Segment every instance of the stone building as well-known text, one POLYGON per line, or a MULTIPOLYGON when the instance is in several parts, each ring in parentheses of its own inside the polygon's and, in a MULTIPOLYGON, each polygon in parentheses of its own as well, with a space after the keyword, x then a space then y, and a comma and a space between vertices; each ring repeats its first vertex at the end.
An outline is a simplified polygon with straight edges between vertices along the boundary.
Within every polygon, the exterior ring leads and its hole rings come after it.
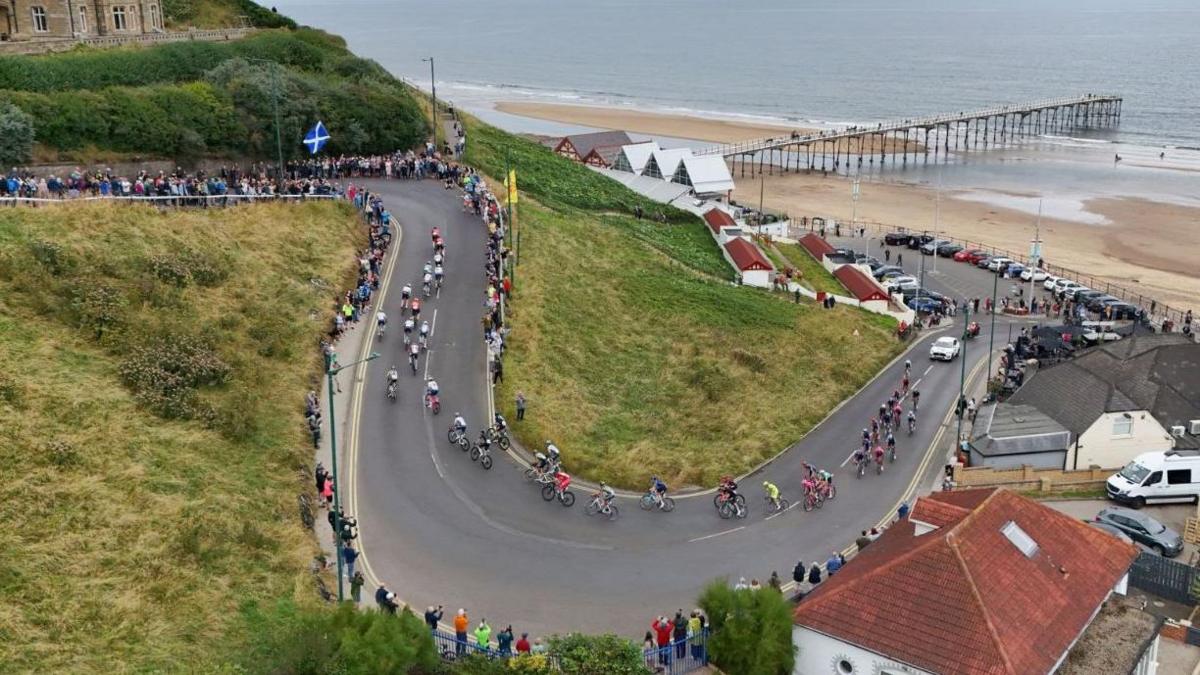
POLYGON ((29 42, 109 36, 132 36, 165 32, 161 4, 162 0, 0 0, 0 41, 29 42))

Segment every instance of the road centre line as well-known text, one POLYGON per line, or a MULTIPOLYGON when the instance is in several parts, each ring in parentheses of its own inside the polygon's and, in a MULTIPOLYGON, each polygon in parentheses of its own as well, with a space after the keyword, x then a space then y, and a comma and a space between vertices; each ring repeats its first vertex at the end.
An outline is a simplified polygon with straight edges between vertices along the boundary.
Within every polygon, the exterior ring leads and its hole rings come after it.
POLYGON ((691 543, 713 538, 745 529, 745 526, 741 526, 720 532, 691 539, 688 541, 691 543))

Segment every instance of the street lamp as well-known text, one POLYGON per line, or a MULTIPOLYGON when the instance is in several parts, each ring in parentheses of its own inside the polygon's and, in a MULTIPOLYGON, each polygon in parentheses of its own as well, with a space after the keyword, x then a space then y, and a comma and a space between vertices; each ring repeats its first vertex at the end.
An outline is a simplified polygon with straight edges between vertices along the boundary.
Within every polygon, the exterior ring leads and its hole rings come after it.
POLYGON ((996 306, 999 274, 994 275, 993 293, 991 301, 991 316, 989 338, 987 362, 987 375, 988 389, 990 394, 990 384, 993 376, 991 371, 993 350, 994 332, 996 313, 996 306))
POLYGON ((343 578, 343 563, 341 531, 342 527, 340 500, 340 490, 338 478, 338 462, 337 439, 335 423, 336 416, 334 402, 334 377, 341 371, 356 365, 379 358, 380 354, 373 351, 368 357, 345 365, 337 365, 332 354, 326 356, 326 370, 329 400, 330 430, 334 503, 334 513, 333 524, 337 565, 338 589, 338 599, 340 603, 344 599, 343 578))
POLYGON ((437 129, 440 122, 437 109, 436 87, 435 80, 435 70, 434 58, 433 56, 421 60, 430 64, 431 82, 432 113, 433 133, 433 143, 435 152, 437 151, 438 143, 438 133, 437 129))
POLYGON ((280 66, 277 62, 266 59, 256 58, 246 58, 247 61, 267 64, 271 64, 272 92, 275 132, 276 138, 278 164, 277 175, 277 180, 282 183, 284 170, 281 137, 279 109, 279 94, 278 71, 280 66))
POLYGON ((963 322, 963 331, 961 341, 962 347, 960 357, 961 362, 960 379, 960 395, 958 401, 959 412, 956 439, 956 452, 961 450, 963 421, 966 411, 964 403, 965 395, 965 369, 967 358, 967 344, 969 327, 970 311, 970 306, 968 302, 965 307, 963 322))

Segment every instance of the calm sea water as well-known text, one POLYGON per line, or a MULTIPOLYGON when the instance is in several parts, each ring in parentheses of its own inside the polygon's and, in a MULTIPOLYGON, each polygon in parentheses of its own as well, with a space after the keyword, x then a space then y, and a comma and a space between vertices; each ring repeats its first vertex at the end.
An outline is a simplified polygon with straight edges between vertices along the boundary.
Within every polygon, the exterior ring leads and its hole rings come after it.
MULTIPOLYGON (((1200 4, 1195 0, 822 0, 505 0, 422 0, 280 0, 278 8, 299 21, 341 34, 358 54, 377 60, 394 73, 427 87, 430 71, 421 58, 435 56, 439 94, 473 110, 485 109, 496 100, 524 99, 626 105, 642 108, 787 121, 798 126, 853 124, 1087 92, 1118 92, 1126 98, 1119 129, 1072 134, 1073 138, 1047 138, 1019 150, 1002 151, 967 168, 941 172, 944 184, 1022 191, 1052 182, 1058 190, 1075 193, 1132 193, 1185 200, 1200 199, 1200 4), (1110 164, 1117 151, 1128 159, 1117 173, 1110 164), (1081 163, 1093 168, 1065 171, 1063 164, 1081 163)), ((495 117, 498 122, 526 130, 557 131, 556 126, 495 117)), ((901 179, 932 183, 934 174, 910 171, 901 179)))

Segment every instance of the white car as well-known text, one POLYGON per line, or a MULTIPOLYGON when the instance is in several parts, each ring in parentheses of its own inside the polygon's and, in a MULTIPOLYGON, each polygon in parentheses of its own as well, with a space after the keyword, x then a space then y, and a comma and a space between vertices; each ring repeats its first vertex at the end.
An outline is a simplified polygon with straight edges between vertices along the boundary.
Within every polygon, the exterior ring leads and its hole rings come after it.
POLYGON ((958 356, 961 347, 958 339, 951 337, 940 337, 930 346, 930 360, 938 360, 951 361, 958 356))
POLYGON ((1086 332, 1082 333, 1081 336, 1084 340, 1090 343, 1106 342, 1120 340, 1122 336, 1114 332, 1106 330, 1102 330, 1098 332, 1094 327, 1086 332))
POLYGON ((1054 286, 1051 290, 1057 293, 1063 290, 1066 286, 1071 285, 1079 286, 1080 284, 1069 279, 1064 278, 1060 278, 1055 282, 1054 286))
POLYGON ((1002 265, 1013 262, 1011 260, 1005 257, 997 257, 991 259, 988 265, 988 269, 994 272, 998 272, 1002 265))
POLYGON ((1043 281, 1048 278, 1048 274, 1044 271, 1040 269, 1035 269, 1027 268, 1020 273, 1020 278, 1025 281, 1043 281))
POLYGON ((889 292, 893 292, 901 290, 916 290, 920 287, 917 279, 911 276, 902 275, 889 278, 884 281, 883 285, 889 292))
POLYGON ((1072 295, 1077 291, 1081 289, 1085 289, 1086 287, 1074 281, 1067 281, 1066 283, 1056 286, 1055 294, 1061 294, 1072 295))
POLYGON ((1052 275, 1048 275, 1044 281, 1043 284, 1044 289, 1048 291, 1054 291, 1056 283, 1060 280, 1060 278, 1052 275))

